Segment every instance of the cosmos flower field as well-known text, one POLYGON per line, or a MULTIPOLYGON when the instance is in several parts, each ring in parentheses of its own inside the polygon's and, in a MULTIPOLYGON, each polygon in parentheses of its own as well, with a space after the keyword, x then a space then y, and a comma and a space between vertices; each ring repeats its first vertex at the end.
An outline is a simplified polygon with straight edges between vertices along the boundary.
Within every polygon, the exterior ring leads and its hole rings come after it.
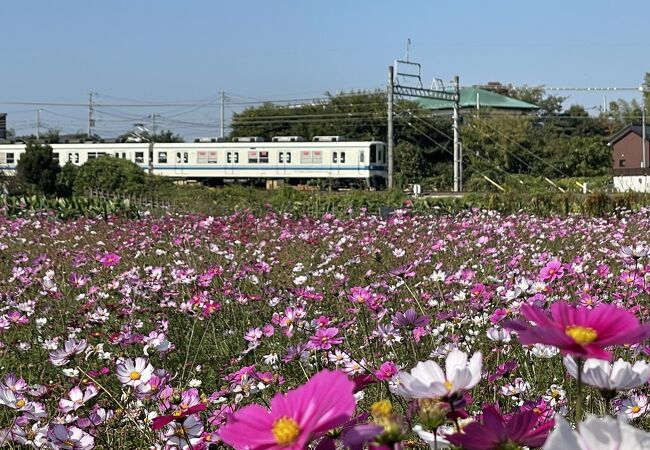
POLYGON ((650 263, 646 247, 650 224, 650 210, 624 211, 605 217, 508 215, 478 210, 454 215, 412 215, 402 210, 386 221, 367 215, 294 219, 270 211, 262 218, 243 211, 226 217, 176 215, 60 221, 47 214, 0 219, 0 446, 10 448, 62 449, 298 449, 303 448, 336 449, 460 448, 469 450, 649 448, 648 383, 650 263))

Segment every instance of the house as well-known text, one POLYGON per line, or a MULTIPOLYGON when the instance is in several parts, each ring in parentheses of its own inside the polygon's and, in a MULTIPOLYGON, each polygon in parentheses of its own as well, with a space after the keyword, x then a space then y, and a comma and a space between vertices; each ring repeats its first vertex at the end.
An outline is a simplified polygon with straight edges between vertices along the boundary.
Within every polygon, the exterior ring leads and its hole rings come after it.
MULTIPOLYGON (((460 107, 463 109, 474 109, 489 108, 492 110, 502 110, 511 113, 516 112, 523 113, 537 110, 539 107, 533 104, 526 102, 477 87, 460 87, 460 107)), ((420 106, 426 109, 435 110, 451 110, 454 103, 450 101, 424 98, 418 98, 417 101, 420 106)))
POLYGON ((5 113, 0 113, 0 141, 6 140, 7 139, 7 135, 6 118, 7 114, 5 113))
POLYGON ((634 125, 630 124, 609 138, 608 145, 611 148, 613 165, 612 170, 614 177, 614 186, 619 191, 633 191, 650 192, 650 126, 645 126, 645 159, 643 156, 643 127, 639 125, 634 125))

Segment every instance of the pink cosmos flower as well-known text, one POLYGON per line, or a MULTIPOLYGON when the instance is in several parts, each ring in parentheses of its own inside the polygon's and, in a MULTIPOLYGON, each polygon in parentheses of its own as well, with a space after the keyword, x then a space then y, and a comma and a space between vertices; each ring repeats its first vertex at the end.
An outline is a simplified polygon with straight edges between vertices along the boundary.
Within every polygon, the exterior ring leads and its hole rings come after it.
POLYGON ((527 447, 541 447, 546 440, 551 429, 554 425, 554 419, 538 425, 538 415, 531 410, 504 416, 492 405, 484 407, 481 421, 471 423, 464 428, 462 433, 457 433, 446 437, 449 442, 468 450, 486 450, 527 447))
POLYGON ((236 449, 263 450, 271 450, 282 449, 301 450, 312 440, 328 431, 345 423, 352 415, 355 409, 355 402, 353 394, 353 383, 341 372, 323 370, 315 375, 305 384, 285 394, 278 393, 272 398, 270 411, 258 405, 250 405, 236 412, 224 427, 219 430, 219 434, 223 441, 236 449))
POLYGON ((540 274, 540 280, 550 282, 562 277, 564 272, 561 261, 555 257, 554 259, 547 263, 545 267, 541 269, 540 274))
POLYGON ((374 371, 375 376, 379 379, 383 381, 387 381, 391 379, 395 375, 398 373, 398 367, 391 361, 387 361, 382 364, 378 370, 374 371))
POLYGON ((520 311, 525 318, 534 324, 528 323, 518 320, 507 321, 504 326, 518 332, 520 342, 525 345, 540 343, 557 347, 565 354, 571 354, 583 358, 595 358, 611 361, 613 354, 603 349, 608 346, 640 343, 650 335, 650 326, 640 324, 637 318, 630 312, 608 304, 604 304, 592 309, 571 307, 565 302, 558 302, 550 306, 551 316, 547 315, 542 309, 527 305, 522 306, 520 311))
POLYGON ((112 267, 120 263, 121 258, 120 256, 114 253, 105 253, 99 260, 102 265, 106 267, 112 267))
POLYGON ((314 336, 310 337, 309 344, 311 348, 322 350, 327 350, 331 349, 333 345, 337 345, 343 343, 343 338, 336 336, 338 332, 338 328, 334 327, 329 328, 321 328, 317 330, 314 336))

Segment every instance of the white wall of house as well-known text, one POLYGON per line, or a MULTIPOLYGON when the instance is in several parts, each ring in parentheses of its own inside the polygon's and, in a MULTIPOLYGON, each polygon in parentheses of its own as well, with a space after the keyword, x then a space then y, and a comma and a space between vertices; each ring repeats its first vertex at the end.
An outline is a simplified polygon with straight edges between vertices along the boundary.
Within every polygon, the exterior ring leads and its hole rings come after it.
POLYGON ((650 175, 640 175, 638 176, 617 176, 613 177, 614 188, 619 192, 625 192, 629 191, 640 192, 650 192, 650 175))

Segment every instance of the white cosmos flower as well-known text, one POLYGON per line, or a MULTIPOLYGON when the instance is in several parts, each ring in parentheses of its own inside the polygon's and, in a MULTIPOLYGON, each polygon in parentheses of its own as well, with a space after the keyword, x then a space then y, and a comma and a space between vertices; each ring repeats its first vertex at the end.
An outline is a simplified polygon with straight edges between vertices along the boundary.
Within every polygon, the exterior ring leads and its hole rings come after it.
MULTIPOLYGON (((628 362, 620 358, 611 365, 607 361, 590 358, 585 361, 582 371, 582 382, 589 385, 602 389, 617 391, 629 390, 640 386, 646 383, 650 377, 650 365, 644 361, 637 361, 632 365, 628 362)), ((563 359, 564 365, 571 376, 577 379, 578 371, 577 365, 575 361, 572 357, 567 355, 563 359)))
POLYGON ((455 348, 447 356, 445 374, 439 365, 431 360, 420 362, 409 372, 401 371, 393 377, 395 393, 404 397, 413 399, 449 396, 474 387, 480 381, 482 365, 482 354, 478 352, 474 354, 468 363, 467 354, 455 348))
POLYGON ((543 448, 545 450, 646 450, 650 448, 650 433, 637 429, 626 423, 624 418, 619 416, 618 420, 610 417, 602 418, 587 414, 587 419, 580 424, 579 432, 575 431, 561 415, 556 414, 556 427, 547 440, 543 448))

